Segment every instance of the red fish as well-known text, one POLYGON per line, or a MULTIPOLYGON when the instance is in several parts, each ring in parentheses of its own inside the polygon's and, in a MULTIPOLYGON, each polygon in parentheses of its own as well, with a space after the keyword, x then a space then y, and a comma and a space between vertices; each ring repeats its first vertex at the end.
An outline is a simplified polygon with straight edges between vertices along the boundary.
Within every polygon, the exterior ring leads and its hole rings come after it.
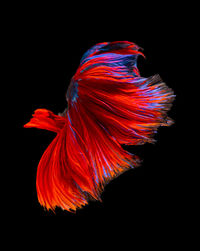
POLYGON ((172 124, 172 120, 166 115, 175 96, 158 75, 147 78, 141 77, 137 65, 137 57, 140 55, 144 56, 136 44, 126 41, 100 43, 94 46, 83 55, 78 69, 72 79, 67 92, 66 98, 68 102, 68 106, 63 113, 56 115, 47 109, 37 109, 28 123, 23 126, 27 128, 34 127, 55 132, 56 136, 44 153, 38 165, 36 184, 38 199, 40 204, 47 209, 55 210, 55 207, 60 207, 65 210, 74 211, 88 203, 89 198, 99 200, 104 187, 108 182, 128 169, 138 166, 140 162, 138 157, 124 150, 122 145, 138 145, 154 141, 153 136, 159 126, 168 126, 172 124))

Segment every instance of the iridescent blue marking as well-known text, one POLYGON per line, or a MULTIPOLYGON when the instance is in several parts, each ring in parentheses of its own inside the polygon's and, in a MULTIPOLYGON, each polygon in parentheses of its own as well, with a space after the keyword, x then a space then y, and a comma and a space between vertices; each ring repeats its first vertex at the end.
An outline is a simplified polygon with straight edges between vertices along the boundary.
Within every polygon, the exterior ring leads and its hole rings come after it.
MULTIPOLYGON (((69 125, 72 132, 76 140, 76 134, 72 127, 71 128, 72 124, 71 119, 68 111, 67 114, 70 124, 69 125)), ((72 140, 73 140, 73 139, 72 138, 72 140)))
POLYGON ((96 164, 94 160, 92 160, 93 165, 94 169, 95 178, 95 182, 98 183, 99 181, 96 168, 96 164))
POLYGON ((81 64, 80 62, 81 66, 84 62, 83 61, 96 51, 97 52, 102 50, 100 49, 106 45, 104 44, 98 44, 100 45, 95 45, 88 50, 84 53, 81 59, 81 64))
POLYGON ((79 83, 75 82, 72 89, 71 96, 71 100, 72 102, 76 102, 76 100, 78 97, 78 84, 79 83))
MULTIPOLYGON (((103 165, 103 170, 105 177, 110 177, 110 173, 108 172, 106 172, 105 168, 103 165)), ((110 171, 112 170, 105 157, 103 155, 104 160, 106 163, 106 165, 110 171)))
POLYGON ((110 65, 111 66, 113 66, 113 63, 116 66, 123 65, 132 61, 135 66, 137 62, 137 60, 136 62, 138 55, 134 55, 130 54, 123 55, 114 53, 107 53, 105 54, 95 55, 84 59, 82 63, 82 64, 87 62, 87 61, 100 58, 101 59, 102 57, 102 63, 106 63, 110 65))
MULTIPOLYGON (((98 44, 92 47, 84 53, 84 54, 81 59, 81 63, 80 63, 81 65, 86 62, 86 59, 91 59, 90 55, 94 53, 107 52, 111 50, 117 50, 119 49, 128 47, 128 46, 132 44, 128 42, 127 43, 123 43, 119 41, 118 43, 106 42, 108 43, 98 44)), ((134 48, 133 50, 136 49, 138 48, 134 48)), ((100 53, 103 54, 105 53, 100 53)))
POLYGON ((67 99, 71 101, 72 103, 73 106, 74 101, 75 103, 78 97, 78 83, 73 81, 74 80, 72 80, 69 86, 67 93, 67 99))
POLYGON ((107 179, 108 175, 105 170, 105 167, 103 165, 103 172, 105 177, 106 177, 107 179))
POLYGON ((67 112, 67 114, 70 124, 72 124, 70 116, 69 117, 69 112, 67 112))
POLYGON ((132 74, 136 77, 138 75, 133 72, 133 68, 136 67, 137 67, 137 56, 139 55, 134 55, 130 54, 126 55, 122 55, 113 53, 108 53, 106 54, 94 55, 94 56, 86 58, 83 61, 83 63, 85 63, 89 61, 94 59, 98 59, 100 61, 97 63, 95 63, 88 66, 81 70, 81 74, 82 73, 90 69, 95 68, 99 66, 102 66, 109 67, 111 71, 106 74, 111 75, 115 77, 123 77, 124 79, 124 73, 132 74))

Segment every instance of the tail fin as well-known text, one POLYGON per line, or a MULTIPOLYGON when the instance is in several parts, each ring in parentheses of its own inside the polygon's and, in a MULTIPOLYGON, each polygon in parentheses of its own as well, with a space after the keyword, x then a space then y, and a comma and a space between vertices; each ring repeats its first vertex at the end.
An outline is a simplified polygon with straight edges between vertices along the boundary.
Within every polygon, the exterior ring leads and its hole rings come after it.
POLYGON ((94 185, 90 178, 91 175, 90 170, 84 170, 85 165, 88 165, 88 160, 82 156, 80 147, 77 143, 71 124, 69 117, 66 112, 65 117, 56 115, 52 112, 45 109, 37 109, 33 115, 33 118, 23 127, 28 128, 32 127, 49 130, 58 133, 55 138, 45 151, 39 163, 37 171, 37 179, 36 183, 38 199, 41 205, 48 209, 54 210, 57 205, 64 209, 69 210, 76 210, 76 208, 86 204, 86 196, 82 193, 82 189, 86 192, 90 192, 94 187, 94 185))
POLYGON ((88 198, 92 199, 100 200, 100 195, 106 182, 127 169, 131 165, 137 166, 137 158, 133 161, 132 155, 124 151, 118 143, 113 139, 106 136, 108 136, 104 129, 98 126, 94 120, 83 111, 84 120, 78 112, 72 115, 77 117, 76 122, 72 124, 72 119, 68 110, 64 117, 55 115, 50 111, 43 109, 39 109, 35 111, 32 119, 24 127, 28 128, 33 127, 50 130, 58 134, 45 151, 39 163, 37 171, 37 178, 36 183, 38 199, 41 205, 48 209, 54 210, 57 206, 69 211, 74 210, 87 204, 88 198))
POLYGON ((37 109, 30 122, 25 125, 25 127, 34 127, 53 131, 57 133, 55 138, 46 150, 41 159, 38 167, 36 184, 39 202, 45 207, 53 210, 57 206, 69 211, 74 211, 87 203, 89 198, 100 200, 100 195, 106 183, 130 168, 138 166, 140 161, 138 157, 126 151, 122 148, 122 144, 131 145, 136 145, 154 141, 153 136, 159 126, 169 126, 173 121, 167 117, 167 112, 170 108, 174 98, 173 91, 165 85, 158 75, 148 78, 141 77, 137 67, 137 59, 138 55, 143 55, 139 50, 138 46, 130 42, 117 41, 119 42, 101 43, 93 47, 83 55, 80 65, 70 84, 67 94, 68 108, 61 116, 56 115, 49 111, 44 109, 37 109))

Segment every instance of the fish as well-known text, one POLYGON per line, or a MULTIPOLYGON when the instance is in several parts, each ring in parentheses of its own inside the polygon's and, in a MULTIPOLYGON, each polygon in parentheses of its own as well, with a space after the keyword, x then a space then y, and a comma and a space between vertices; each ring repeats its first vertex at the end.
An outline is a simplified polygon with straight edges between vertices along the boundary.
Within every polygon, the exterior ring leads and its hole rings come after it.
POLYGON ((54 132, 56 136, 44 152, 37 167, 36 186, 38 201, 44 209, 54 211, 58 207, 70 212, 75 212, 93 200, 101 201, 101 195, 106 185, 112 180, 130 169, 138 167, 141 163, 140 157, 123 149, 123 145, 141 145, 155 142, 154 136, 160 126, 171 126, 174 122, 167 114, 175 97, 173 90, 166 85, 158 74, 146 78, 141 76, 137 66, 138 56, 145 57, 140 47, 133 42, 125 41, 115 41, 98 43, 85 52, 80 61, 80 65, 72 78, 66 93, 67 107, 63 112, 56 114, 49 110, 40 108, 35 110, 29 122, 25 124, 23 128, 38 128, 54 132))

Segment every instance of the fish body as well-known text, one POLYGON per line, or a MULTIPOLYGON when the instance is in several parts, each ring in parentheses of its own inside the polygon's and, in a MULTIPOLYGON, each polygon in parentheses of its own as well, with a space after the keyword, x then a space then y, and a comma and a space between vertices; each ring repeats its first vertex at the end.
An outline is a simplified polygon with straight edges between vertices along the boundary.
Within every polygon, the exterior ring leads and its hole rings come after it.
POLYGON ((56 136, 44 153, 38 165, 36 183, 37 192, 39 203, 47 209, 53 210, 57 207, 70 211, 74 211, 88 203, 89 199, 101 200, 100 196, 106 184, 119 175, 131 168, 137 167, 140 163, 140 158, 124 150, 122 145, 138 145, 155 142, 153 137, 159 126, 169 126, 174 122, 166 115, 175 96, 172 89, 168 88, 158 74, 148 78, 141 77, 137 65, 138 56, 144 56, 136 44, 126 41, 100 43, 94 46, 84 54, 76 73, 72 78, 66 96, 68 106, 63 113, 57 115, 46 109, 37 109, 28 123, 23 126, 27 128, 34 127, 55 132, 56 136))

